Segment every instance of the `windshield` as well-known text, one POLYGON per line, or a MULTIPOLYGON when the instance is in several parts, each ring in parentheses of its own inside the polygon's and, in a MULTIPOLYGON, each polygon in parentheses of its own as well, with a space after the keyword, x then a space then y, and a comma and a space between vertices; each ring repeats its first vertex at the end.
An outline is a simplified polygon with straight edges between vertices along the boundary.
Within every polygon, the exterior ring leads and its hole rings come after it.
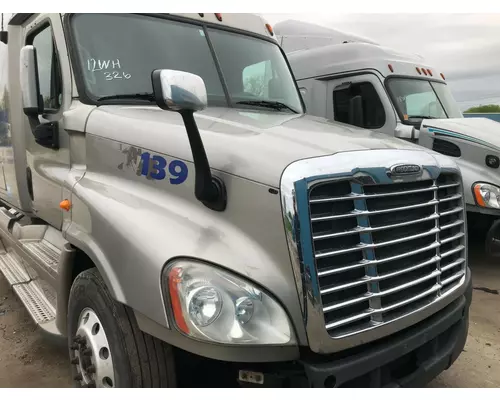
POLYGON ((418 79, 392 78, 387 81, 388 89, 393 99, 394 104, 403 121, 411 122, 416 120, 431 119, 462 118, 463 116, 446 84, 442 83, 418 79))
POLYGON ((206 86, 209 106, 228 106, 228 102, 237 107, 264 107, 266 102, 282 103, 276 110, 303 112, 296 86, 287 64, 277 44, 252 37, 163 18, 125 14, 81 14, 72 16, 72 32, 87 94, 95 99, 109 96, 143 94, 152 93, 151 72, 156 69, 171 69, 193 73, 203 78, 206 86), (227 96, 223 87, 227 87, 227 96))

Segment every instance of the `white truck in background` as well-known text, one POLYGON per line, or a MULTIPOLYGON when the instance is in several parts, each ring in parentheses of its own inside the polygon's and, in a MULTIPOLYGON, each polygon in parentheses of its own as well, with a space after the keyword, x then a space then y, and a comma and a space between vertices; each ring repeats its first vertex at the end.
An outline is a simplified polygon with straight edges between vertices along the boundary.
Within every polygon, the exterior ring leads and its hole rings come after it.
POLYGON ((448 87, 444 74, 427 64, 421 56, 402 53, 356 37, 342 39, 337 30, 331 30, 338 40, 333 44, 332 37, 309 35, 307 31, 299 33, 300 28, 309 28, 301 22, 298 29, 293 29, 293 23, 287 21, 274 26, 278 39, 288 58, 307 109, 307 113, 344 123, 380 132, 415 143, 455 159, 462 170, 470 231, 484 238, 486 252, 491 256, 500 256, 500 124, 487 118, 464 118, 448 87))

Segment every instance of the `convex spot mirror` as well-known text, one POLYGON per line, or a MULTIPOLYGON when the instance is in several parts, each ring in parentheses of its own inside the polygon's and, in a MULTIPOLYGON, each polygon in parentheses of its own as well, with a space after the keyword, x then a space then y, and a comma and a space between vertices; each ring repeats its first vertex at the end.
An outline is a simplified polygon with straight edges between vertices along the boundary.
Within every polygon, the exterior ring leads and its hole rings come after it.
POLYGON ((207 94, 205 85, 203 80, 200 76, 186 72, 173 70, 162 69, 153 71, 152 78, 155 99, 159 107, 166 110, 175 111, 201 111, 207 107, 207 94))
POLYGON ((20 80, 22 97, 23 109, 24 113, 28 116, 35 117, 43 113, 43 100, 40 94, 40 89, 38 75, 36 50, 34 46, 28 45, 21 48, 20 59, 20 80))

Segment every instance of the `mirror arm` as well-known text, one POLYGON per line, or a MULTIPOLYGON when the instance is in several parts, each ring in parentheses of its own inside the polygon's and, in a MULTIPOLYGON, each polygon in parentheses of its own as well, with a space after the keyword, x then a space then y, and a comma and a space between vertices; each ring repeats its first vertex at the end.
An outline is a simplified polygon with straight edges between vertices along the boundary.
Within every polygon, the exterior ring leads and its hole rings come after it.
POLYGON ((192 110, 184 110, 180 111, 187 133, 192 153, 195 169, 195 195, 197 199, 210 209, 217 211, 224 211, 227 204, 227 195, 224 183, 220 178, 212 175, 204 146, 192 110))

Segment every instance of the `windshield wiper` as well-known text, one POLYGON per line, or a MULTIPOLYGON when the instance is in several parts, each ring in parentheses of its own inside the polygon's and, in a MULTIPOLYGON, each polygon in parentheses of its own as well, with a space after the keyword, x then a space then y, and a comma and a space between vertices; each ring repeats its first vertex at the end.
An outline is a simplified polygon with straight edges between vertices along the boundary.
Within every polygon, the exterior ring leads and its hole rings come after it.
POLYGON ((132 99, 147 100, 153 102, 155 101, 155 96, 151 93, 137 93, 135 94, 121 94, 105 96, 98 98, 98 101, 108 100, 125 99, 132 99))
POLYGON ((258 100, 247 100, 245 101, 239 101, 235 104, 251 105, 265 107, 274 109, 280 111, 284 109, 288 109, 294 113, 299 113, 287 104, 276 101, 258 100))
POLYGON ((438 119, 438 118, 430 116, 413 115, 409 115, 408 117, 410 118, 414 118, 429 119, 438 119))

